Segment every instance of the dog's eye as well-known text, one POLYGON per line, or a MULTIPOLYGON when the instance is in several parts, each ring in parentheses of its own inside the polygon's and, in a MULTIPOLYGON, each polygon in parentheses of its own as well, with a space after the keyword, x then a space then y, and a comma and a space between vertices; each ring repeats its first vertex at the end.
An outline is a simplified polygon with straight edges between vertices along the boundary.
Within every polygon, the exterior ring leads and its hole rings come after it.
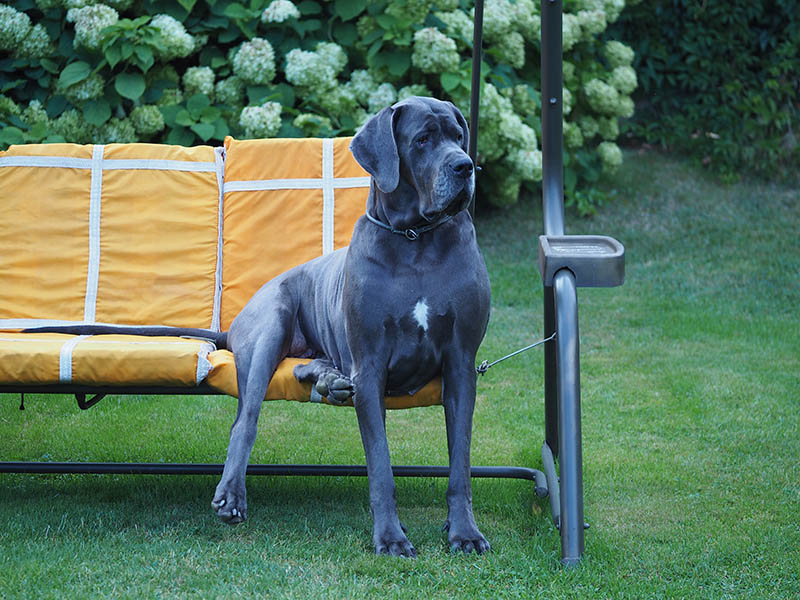
POLYGON ((463 134, 458 134, 458 135, 457 139, 460 144, 463 140, 463 134))
POLYGON ((421 147, 425 145, 428 142, 429 138, 427 135, 423 135, 417 139, 417 145, 421 147))

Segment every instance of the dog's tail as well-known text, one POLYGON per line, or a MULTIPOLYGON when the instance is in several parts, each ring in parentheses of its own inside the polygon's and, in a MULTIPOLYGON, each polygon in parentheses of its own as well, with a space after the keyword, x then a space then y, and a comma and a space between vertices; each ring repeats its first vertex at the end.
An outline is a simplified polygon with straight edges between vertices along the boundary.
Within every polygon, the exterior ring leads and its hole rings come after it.
POLYGON ((155 326, 123 326, 101 325, 66 325, 62 326, 47 326, 24 329, 25 333, 61 333, 79 335, 108 335, 113 334, 120 335, 162 336, 195 338, 212 341, 220 349, 227 349, 228 332, 216 332, 204 329, 155 326))

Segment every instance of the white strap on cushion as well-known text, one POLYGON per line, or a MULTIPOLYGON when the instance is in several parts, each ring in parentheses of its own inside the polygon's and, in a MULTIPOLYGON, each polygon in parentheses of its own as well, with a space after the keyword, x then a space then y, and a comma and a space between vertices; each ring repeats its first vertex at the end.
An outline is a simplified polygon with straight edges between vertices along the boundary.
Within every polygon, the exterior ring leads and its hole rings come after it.
POLYGON ((72 383, 72 361, 73 351, 76 345, 82 341, 90 337, 89 335, 80 335, 72 338, 66 342, 65 342, 60 351, 59 362, 59 381, 62 383, 72 383))
POLYGON ((322 251, 323 255, 333 252, 334 246, 334 209, 335 205, 334 184, 334 140, 331 138, 322 139, 322 180, 323 202, 322 243, 322 251))
POLYGON ((89 254, 87 279, 85 299, 84 318, 84 323, 94 323, 96 314, 96 304, 98 288, 100 261, 100 235, 101 229, 100 224, 102 192, 102 178, 104 145, 95 145, 93 149, 90 194, 89 233, 89 254))

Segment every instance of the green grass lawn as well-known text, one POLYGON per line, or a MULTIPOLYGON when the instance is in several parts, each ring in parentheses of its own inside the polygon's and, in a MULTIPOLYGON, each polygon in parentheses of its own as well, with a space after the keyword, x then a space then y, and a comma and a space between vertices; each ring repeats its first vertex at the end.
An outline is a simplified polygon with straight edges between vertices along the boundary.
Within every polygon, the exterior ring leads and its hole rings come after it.
MULTIPOLYGON (((420 555, 415 561, 373 556, 366 480, 345 478, 249 478, 249 521, 233 529, 217 521, 209 506, 216 478, 206 477, 0 475, 0 598, 164 597, 415 598, 800 598, 800 191, 762 183, 720 184, 683 162, 653 153, 630 156, 614 184, 617 197, 590 221, 568 217, 567 232, 611 234, 627 246, 626 284, 615 289, 579 289, 586 520, 586 558, 578 569, 559 567, 559 539, 551 524, 546 501, 534 500, 530 482, 480 479, 473 484, 475 513, 494 550, 486 556, 451 555, 440 529, 446 515, 445 480, 398 480, 399 512, 420 555)), ((22 413, 17 396, 0 396, 0 455, 4 460, 222 462, 236 401, 225 397, 109 397, 84 414, 69 397, 28 396, 22 413)), ((535 262, 542 217, 538 200, 480 218, 477 226, 493 284, 493 317, 479 359, 492 359, 541 337, 541 285, 535 262)), ((542 353, 540 348, 493 368, 480 382, 473 440, 473 464, 540 465, 539 450, 543 438, 542 353)), ((253 462, 362 463, 363 453, 353 410, 274 401, 263 409, 253 462)), ((387 421, 395 464, 445 464, 446 446, 441 407, 389 413, 387 421)))

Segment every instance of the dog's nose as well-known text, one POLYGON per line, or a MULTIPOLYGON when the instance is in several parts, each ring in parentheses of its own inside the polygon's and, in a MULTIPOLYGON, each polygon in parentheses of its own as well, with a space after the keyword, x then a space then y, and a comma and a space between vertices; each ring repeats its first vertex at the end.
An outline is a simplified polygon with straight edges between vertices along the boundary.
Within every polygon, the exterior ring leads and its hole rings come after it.
POLYGON ((471 160, 467 155, 463 157, 459 158, 450 163, 450 167, 455 174, 460 177, 467 178, 471 176, 473 172, 473 164, 471 160))

